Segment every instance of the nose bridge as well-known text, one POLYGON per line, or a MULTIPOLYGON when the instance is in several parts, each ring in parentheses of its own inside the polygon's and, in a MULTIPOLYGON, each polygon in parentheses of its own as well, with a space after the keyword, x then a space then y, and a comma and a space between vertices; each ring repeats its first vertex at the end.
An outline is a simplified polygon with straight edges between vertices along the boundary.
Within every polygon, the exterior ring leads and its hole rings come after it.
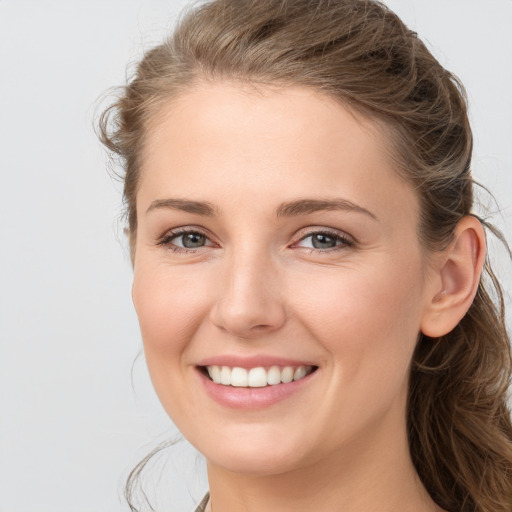
POLYGON ((219 327, 239 337, 248 337, 278 329, 284 322, 286 317, 284 305, 279 284, 280 280, 279 266, 269 250, 246 244, 231 250, 229 256, 225 259, 220 279, 217 301, 212 310, 212 321, 219 327))

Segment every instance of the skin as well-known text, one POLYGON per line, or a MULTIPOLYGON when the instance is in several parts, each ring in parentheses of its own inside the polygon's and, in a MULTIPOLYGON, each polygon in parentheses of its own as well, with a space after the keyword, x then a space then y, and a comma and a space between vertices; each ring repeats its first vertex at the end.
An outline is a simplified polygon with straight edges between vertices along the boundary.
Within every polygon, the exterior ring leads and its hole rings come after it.
POLYGON ((206 458, 214 512, 239 511, 426 511, 439 510, 422 487, 410 459, 405 424, 408 377, 412 355, 420 331, 434 334, 453 327, 470 305, 483 258, 483 237, 474 221, 464 220, 449 250, 430 258, 418 241, 419 202, 413 190, 394 172, 382 126, 347 111, 343 106, 315 92, 299 88, 249 90, 224 82, 201 84, 169 104, 149 130, 137 198, 138 224, 135 247, 133 300, 139 318, 147 362, 154 386, 163 406, 183 434, 206 458), (228 409, 211 399, 201 384, 196 365, 205 358, 225 354, 245 357, 262 354, 311 362, 319 368, 301 390, 276 404, 257 410, 228 409), (281 203, 307 199, 347 201, 361 208, 325 209, 293 216, 276 216, 281 203), (216 214, 208 216, 169 207, 168 198, 210 203, 216 214), (183 238, 171 231, 184 227, 206 235, 203 247, 183 249, 183 238), (313 234, 328 229, 335 246, 312 251, 313 234))

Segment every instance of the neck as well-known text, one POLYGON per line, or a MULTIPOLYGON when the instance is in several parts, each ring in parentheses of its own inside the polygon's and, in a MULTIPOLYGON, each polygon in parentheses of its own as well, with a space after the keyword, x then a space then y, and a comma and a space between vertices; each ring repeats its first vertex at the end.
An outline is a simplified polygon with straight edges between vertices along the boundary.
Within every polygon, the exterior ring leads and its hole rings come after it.
POLYGON ((334 510, 345 512, 427 512, 440 511, 425 490, 418 477, 411 460, 404 426, 403 430, 398 436, 396 430, 390 436, 381 431, 381 435, 375 432, 326 457, 281 474, 257 475, 234 473, 208 461, 208 472, 211 500, 211 512, 261 512, 271 510, 283 512, 330 512, 334 510))

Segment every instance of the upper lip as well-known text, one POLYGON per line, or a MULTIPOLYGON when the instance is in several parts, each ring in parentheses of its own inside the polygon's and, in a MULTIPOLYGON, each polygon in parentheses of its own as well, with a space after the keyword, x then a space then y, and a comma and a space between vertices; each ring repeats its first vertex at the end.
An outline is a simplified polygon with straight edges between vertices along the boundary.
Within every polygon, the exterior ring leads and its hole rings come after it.
POLYGON ((300 366, 316 366, 310 361, 302 361, 283 357, 279 357, 268 355, 256 355, 243 357, 235 355, 229 355, 219 355, 206 358, 200 361, 197 366, 219 366, 238 367, 247 369, 259 367, 265 367, 278 366, 282 367, 289 366, 295 367, 300 366))

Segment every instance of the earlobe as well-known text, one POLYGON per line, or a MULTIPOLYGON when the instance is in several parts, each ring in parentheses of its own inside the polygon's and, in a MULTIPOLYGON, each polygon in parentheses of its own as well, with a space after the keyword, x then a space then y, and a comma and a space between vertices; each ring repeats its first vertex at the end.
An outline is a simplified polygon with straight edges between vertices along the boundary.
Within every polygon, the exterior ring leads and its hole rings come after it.
POLYGON ((457 225, 452 242, 440 255, 439 263, 435 271, 436 284, 428 303, 421 325, 421 332, 430 337, 440 337, 451 331, 465 315, 472 303, 477 291, 485 259, 486 250, 485 233, 479 220, 471 216, 465 216, 457 225))

